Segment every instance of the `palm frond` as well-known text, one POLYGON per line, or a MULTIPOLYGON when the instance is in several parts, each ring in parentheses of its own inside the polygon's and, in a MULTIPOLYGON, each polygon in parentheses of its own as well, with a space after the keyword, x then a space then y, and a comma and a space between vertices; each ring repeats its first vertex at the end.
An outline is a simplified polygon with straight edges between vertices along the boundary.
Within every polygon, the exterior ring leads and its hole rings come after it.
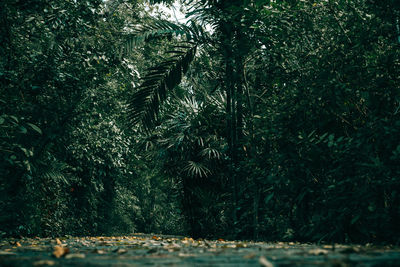
POLYGON ((154 38, 163 37, 167 37, 171 35, 182 36, 188 41, 191 41, 197 43, 205 43, 209 38, 208 34, 204 30, 204 29, 192 21, 189 26, 183 24, 179 24, 173 23, 167 20, 153 20, 148 23, 138 26, 129 33, 125 35, 125 41, 122 47, 122 54, 128 54, 132 52, 136 47, 154 38))
POLYGON ((129 33, 125 35, 125 42, 122 48, 124 54, 128 54, 132 52, 137 46, 146 42, 153 38, 171 35, 171 34, 180 35, 185 34, 185 26, 181 25, 178 25, 166 20, 154 20, 146 24, 138 26, 129 33))
POLYGON ((204 149, 200 152, 200 155, 208 158, 209 159, 221 159, 222 157, 222 156, 221 152, 214 148, 208 147, 204 149))
POLYGON ((171 4, 176 0, 150 0, 149 3, 152 4, 158 4, 160 3, 165 4, 169 5, 167 4, 171 4))
POLYGON ((69 181, 66 175, 66 170, 70 167, 66 163, 62 162, 51 161, 46 164, 40 164, 40 168, 37 168, 37 173, 43 180, 47 182, 51 181, 57 183, 68 185, 69 185, 69 181))
POLYGON ((149 68, 141 84, 133 95, 128 103, 128 116, 130 121, 134 124, 141 122, 145 129, 147 130, 151 129, 158 115, 160 103, 166 99, 168 91, 170 91, 181 82, 182 75, 186 73, 192 60, 194 58, 196 50, 196 45, 189 44, 176 47, 171 51, 173 55, 168 59, 157 66, 149 68))
POLYGON ((194 178, 197 177, 204 178, 202 177, 207 177, 211 172, 209 169, 200 163, 192 161, 188 161, 186 166, 183 169, 188 175, 194 178))

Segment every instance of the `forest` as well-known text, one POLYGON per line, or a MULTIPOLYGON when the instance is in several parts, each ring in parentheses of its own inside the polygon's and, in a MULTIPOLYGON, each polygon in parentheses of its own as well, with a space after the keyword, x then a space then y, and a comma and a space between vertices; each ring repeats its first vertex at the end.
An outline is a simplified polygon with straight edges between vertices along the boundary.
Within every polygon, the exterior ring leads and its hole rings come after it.
POLYGON ((232 240, 240 240, 400 244, 400 5, 398 0, 179 0, 2 0, 0 7, 0 238, 118 235, 133 233, 149 233, 232 240), (177 12, 184 14, 183 20, 176 17, 177 12))

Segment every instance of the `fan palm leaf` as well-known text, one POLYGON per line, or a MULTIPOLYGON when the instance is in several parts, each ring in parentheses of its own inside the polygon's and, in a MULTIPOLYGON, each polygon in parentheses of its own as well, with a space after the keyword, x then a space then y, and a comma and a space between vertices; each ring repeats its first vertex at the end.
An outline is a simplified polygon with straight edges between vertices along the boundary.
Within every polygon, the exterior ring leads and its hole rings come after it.
POLYGON ((202 164, 198 162, 190 161, 188 161, 186 165, 183 169, 184 172, 191 177, 196 178, 194 177, 204 178, 208 176, 211 172, 207 167, 202 164))

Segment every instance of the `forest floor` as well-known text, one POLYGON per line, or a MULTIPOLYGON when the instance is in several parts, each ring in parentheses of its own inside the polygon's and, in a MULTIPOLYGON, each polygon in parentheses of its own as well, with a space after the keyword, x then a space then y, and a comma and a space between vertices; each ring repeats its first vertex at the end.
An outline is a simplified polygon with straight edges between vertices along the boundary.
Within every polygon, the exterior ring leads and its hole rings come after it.
POLYGON ((136 234, 131 236, 109 237, 79 237, 43 238, 0 239, 0 266, 142 266, 146 265, 155 266, 260 266, 264 267, 297 266, 333 266, 337 267, 358 266, 368 267, 373 266, 400 266, 400 248, 391 246, 327 245, 304 244, 289 242, 268 243, 264 242, 212 240, 195 240, 185 237, 136 234))

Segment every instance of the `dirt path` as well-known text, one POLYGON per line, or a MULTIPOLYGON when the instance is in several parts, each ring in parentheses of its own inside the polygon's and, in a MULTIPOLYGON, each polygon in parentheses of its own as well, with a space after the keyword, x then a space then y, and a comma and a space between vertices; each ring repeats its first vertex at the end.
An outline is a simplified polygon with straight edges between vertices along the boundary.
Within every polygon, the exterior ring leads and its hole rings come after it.
POLYGON ((0 239, 0 266, 142 266, 146 265, 151 266, 262 266, 266 267, 293 266, 333 266, 337 267, 354 266, 400 266, 400 247, 379 247, 367 246, 323 245, 319 246, 310 244, 249 242, 216 240, 194 240, 190 238, 181 237, 142 235, 138 234, 132 236, 110 237, 75 237, 50 239, 46 238, 0 239))

